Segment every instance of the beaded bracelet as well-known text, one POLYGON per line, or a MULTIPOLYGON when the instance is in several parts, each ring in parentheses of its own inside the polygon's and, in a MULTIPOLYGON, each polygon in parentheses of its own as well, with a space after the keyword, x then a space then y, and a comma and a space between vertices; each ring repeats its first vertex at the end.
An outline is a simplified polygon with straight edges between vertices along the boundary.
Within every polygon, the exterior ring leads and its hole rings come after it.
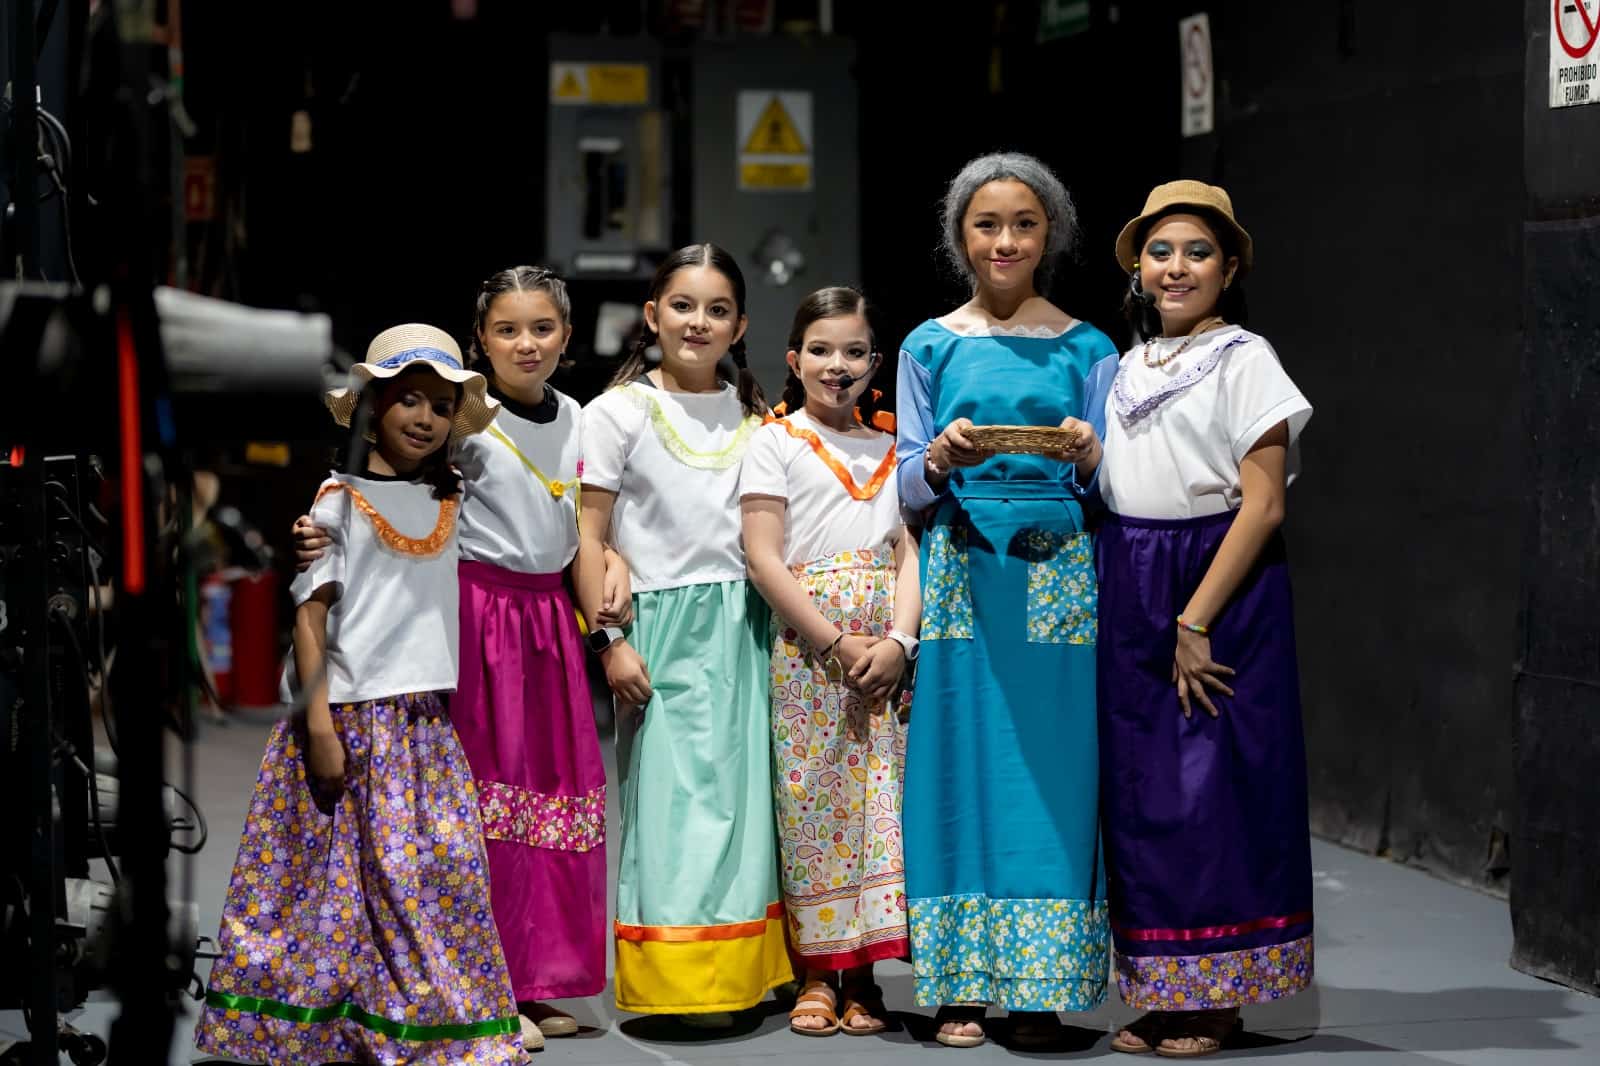
POLYGON ((1209 627, 1202 625, 1187 622, 1180 614, 1176 620, 1179 627, 1190 632, 1203 636, 1209 636, 1209 627))

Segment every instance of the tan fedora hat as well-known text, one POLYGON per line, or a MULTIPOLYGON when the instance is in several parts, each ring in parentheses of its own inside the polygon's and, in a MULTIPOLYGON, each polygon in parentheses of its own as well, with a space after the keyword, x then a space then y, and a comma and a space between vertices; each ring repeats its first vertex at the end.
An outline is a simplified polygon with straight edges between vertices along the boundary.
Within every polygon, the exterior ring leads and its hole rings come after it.
POLYGON ((464 369, 458 345, 448 333, 431 325, 411 323, 391 327, 378 334, 370 344, 364 361, 351 367, 348 387, 330 390, 325 397, 327 405, 339 423, 348 427, 362 391, 372 380, 392 378, 415 364, 428 367, 444 379, 462 386, 462 396, 457 408, 452 431, 457 438, 481 432, 497 414, 498 402, 487 396, 487 382, 481 373, 464 369))
POLYGON ((1158 215, 1186 207, 1207 209, 1229 228, 1237 245, 1240 262, 1238 272, 1241 277, 1250 270, 1253 260, 1253 243, 1249 233, 1235 220, 1231 199, 1224 189, 1194 180, 1180 180, 1158 186, 1150 192, 1142 212, 1125 225, 1117 238, 1116 253, 1119 265, 1129 274, 1137 267, 1141 249, 1135 246, 1137 234, 1142 224, 1158 215))

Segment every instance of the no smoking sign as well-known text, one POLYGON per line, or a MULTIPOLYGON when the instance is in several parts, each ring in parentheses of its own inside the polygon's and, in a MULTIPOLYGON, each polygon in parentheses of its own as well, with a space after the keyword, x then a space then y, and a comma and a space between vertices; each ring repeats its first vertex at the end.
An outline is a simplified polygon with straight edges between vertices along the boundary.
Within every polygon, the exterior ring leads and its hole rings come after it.
POLYGON ((1552 15, 1549 50, 1550 107, 1557 108, 1600 102, 1600 48, 1596 45, 1600 34, 1600 0, 1550 0, 1552 15))
POLYGON ((1200 13, 1181 20, 1179 24, 1180 50, 1182 65, 1181 129, 1184 137, 1208 134, 1214 130, 1214 81, 1213 54, 1208 14, 1200 13))

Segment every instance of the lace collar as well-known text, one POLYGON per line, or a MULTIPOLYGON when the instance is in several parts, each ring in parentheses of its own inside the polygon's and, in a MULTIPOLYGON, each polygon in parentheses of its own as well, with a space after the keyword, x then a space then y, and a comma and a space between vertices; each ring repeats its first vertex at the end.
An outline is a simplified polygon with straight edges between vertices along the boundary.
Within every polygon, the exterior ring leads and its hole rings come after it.
POLYGON ((1196 353, 1197 357, 1188 367, 1143 398, 1134 397, 1129 381, 1129 370, 1139 358, 1140 348, 1135 348, 1122 358, 1112 388, 1112 405, 1124 426, 1130 428, 1157 411, 1169 401, 1187 391, 1214 371, 1228 350, 1253 338, 1249 332, 1237 327, 1230 327, 1212 341, 1208 348, 1196 353))
POLYGON ((963 337, 1013 337, 1043 339, 1054 339, 1063 336, 1082 323, 1076 320, 1063 329, 1045 325, 1032 326, 1028 325, 1005 326, 988 323, 953 325, 939 319, 934 319, 937 324, 953 334, 963 337))

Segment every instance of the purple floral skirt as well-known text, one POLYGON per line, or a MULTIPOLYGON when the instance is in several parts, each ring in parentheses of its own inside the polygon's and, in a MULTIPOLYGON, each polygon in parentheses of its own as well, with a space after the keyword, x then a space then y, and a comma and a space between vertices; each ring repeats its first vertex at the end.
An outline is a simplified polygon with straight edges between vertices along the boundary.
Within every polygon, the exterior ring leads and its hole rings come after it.
POLYGON ((331 796, 307 780, 304 720, 283 721, 274 729, 259 773, 226 900, 206 1006, 195 1035, 203 1052, 284 1066, 345 1060, 381 1064, 521 1063, 525 1060, 509 977, 490 909, 487 868, 475 787, 463 752, 437 693, 331 706, 334 724, 346 751, 344 789, 331 796))

